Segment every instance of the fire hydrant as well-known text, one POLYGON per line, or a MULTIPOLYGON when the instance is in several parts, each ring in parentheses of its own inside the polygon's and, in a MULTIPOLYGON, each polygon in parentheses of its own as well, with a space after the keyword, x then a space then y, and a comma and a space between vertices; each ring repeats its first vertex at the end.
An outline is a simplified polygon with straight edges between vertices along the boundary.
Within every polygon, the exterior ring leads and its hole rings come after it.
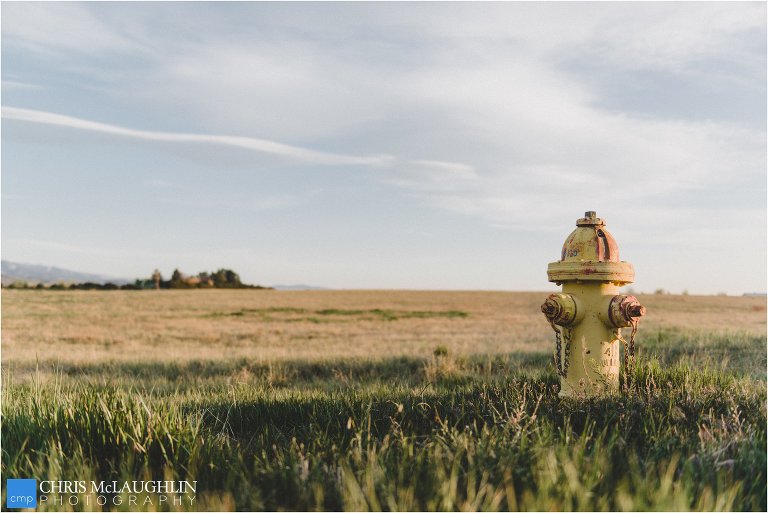
POLYGON ((639 320, 646 312, 635 296, 619 294, 619 287, 634 282, 634 270, 632 264, 619 260, 619 250, 614 238, 605 228, 605 222, 591 210, 575 222, 577 228, 568 236, 562 248, 561 259, 548 265, 548 280, 562 286, 562 293, 551 294, 540 308, 556 333, 555 367, 561 382, 560 396, 591 395, 619 389, 620 350, 619 341, 623 342, 625 381, 634 362, 634 340, 639 320), (622 337, 621 329, 632 327, 629 343, 622 337))

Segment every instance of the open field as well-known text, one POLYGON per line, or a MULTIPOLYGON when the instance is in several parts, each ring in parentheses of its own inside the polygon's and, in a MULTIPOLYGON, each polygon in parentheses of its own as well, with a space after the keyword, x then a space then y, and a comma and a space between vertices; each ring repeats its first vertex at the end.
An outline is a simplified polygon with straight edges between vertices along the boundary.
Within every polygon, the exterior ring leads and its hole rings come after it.
MULTIPOLYGON (((67 292, 5 290, 2 299, 3 365, 16 364, 19 373, 37 361, 64 365, 93 364, 108 361, 153 362, 221 361, 242 358, 264 363, 277 361, 352 358, 430 357, 436 345, 445 345, 453 355, 528 353, 551 353, 553 334, 539 309, 547 293, 388 291, 254 291, 242 290, 67 292)), ((666 337, 701 335, 705 337, 766 337, 766 298, 746 297, 684 296, 649 295, 638 297, 650 312, 641 323, 640 342, 665 345, 666 337)), ((721 354, 712 360, 722 362, 721 354)))
MULTIPOLYGON (((553 334, 538 308, 547 293, 355 291, 313 291, 309 292, 196 290, 88 292, 3 291, 3 382, 2 467, 4 476, 70 480, 192 479, 199 483, 194 506, 157 503, 144 509, 367 509, 568 510, 722 509, 766 510, 766 298, 640 295, 649 312, 638 334, 639 364, 622 396, 558 400, 556 377, 552 369, 553 334)), ((100 509, 82 493, 78 504, 63 509, 100 509)))

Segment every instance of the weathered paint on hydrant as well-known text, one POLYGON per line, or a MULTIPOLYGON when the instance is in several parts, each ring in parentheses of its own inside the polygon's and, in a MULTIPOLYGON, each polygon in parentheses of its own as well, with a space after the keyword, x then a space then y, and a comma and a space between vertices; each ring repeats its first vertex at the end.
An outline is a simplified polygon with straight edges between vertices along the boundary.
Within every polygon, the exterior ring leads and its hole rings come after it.
POLYGON ((634 357, 634 339, 640 317, 645 314, 645 309, 634 296, 619 294, 619 287, 634 282, 634 270, 632 264, 619 260, 619 249, 613 237, 605 228, 605 221, 597 217, 595 211, 589 211, 575 223, 577 227, 568 237, 562 247, 561 259, 548 265, 548 280, 562 286, 562 293, 550 294, 541 308, 556 333, 555 365, 561 380, 560 396, 589 395, 616 390, 619 386, 620 354, 620 341, 624 343, 624 372, 627 372, 634 357), (629 342, 622 337, 621 329, 631 327, 632 331, 629 342))

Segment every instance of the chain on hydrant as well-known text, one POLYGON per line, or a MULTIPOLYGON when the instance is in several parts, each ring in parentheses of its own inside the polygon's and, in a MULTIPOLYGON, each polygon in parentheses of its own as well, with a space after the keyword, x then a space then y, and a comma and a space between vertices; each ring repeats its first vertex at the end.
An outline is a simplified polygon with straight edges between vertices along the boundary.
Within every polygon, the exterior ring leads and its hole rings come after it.
POLYGON ((604 221, 591 211, 576 222, 577 227, 568 237, 563 246, 560 260, 548 265, 548 280, 563 286, 562 293, 550 294, 541 308, 555 332, 555 366, 561 382, 560 396, 595 393, 619 389, 619 341, 624 347, 624 379, 627 384, 634 368, 635 341, 639 320, 645 313, 645 309, 634 296, 618 294, 619 287, 634 282, 634 271, 631 263, 619 261, 618 247, 612 235, 606 230, 604 221), (622 337, 621 329, 632 327, 629 343, 622 337))
POLYGON ((565 354, 563 358, 562 351, 562 343, 560 330, 554 323, 550 323, 556 335, 556 341, 555 362, 557 374, 563 377, 567 376, 568 367, 570 359, 570 333, 565 329, 563 335, 565 339, 565 354), (563 360, 566 362, 563 365, 563 360))

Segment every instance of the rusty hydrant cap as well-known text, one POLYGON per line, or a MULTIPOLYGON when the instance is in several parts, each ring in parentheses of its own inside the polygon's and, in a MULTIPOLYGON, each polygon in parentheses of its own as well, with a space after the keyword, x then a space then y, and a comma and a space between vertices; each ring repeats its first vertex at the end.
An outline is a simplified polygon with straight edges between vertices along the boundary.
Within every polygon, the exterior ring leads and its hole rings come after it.
POLYGON ((597 216, 595 211, 586 211, 585 216, 576 221, 577 228, 568 236, 562 248, 560 261, 549 264, 548 273, 549 280, 558 283, 575 280, 598 281, 612 282, 621 284, 630 283, 634 280, 634 271, 631 264, 620 261, 618 245, 613 237, 605 228, 605 221, 597 216))
POLYGON ((576 223, 577 227, 567 238, 562 248, 561 261, 587 261, 610 262, 619 262, 619 248, 614 238, 605 228, 605 223, 603 219, 596 217, 595 211, 587 211, 584 218, 578 219, 576 223))

